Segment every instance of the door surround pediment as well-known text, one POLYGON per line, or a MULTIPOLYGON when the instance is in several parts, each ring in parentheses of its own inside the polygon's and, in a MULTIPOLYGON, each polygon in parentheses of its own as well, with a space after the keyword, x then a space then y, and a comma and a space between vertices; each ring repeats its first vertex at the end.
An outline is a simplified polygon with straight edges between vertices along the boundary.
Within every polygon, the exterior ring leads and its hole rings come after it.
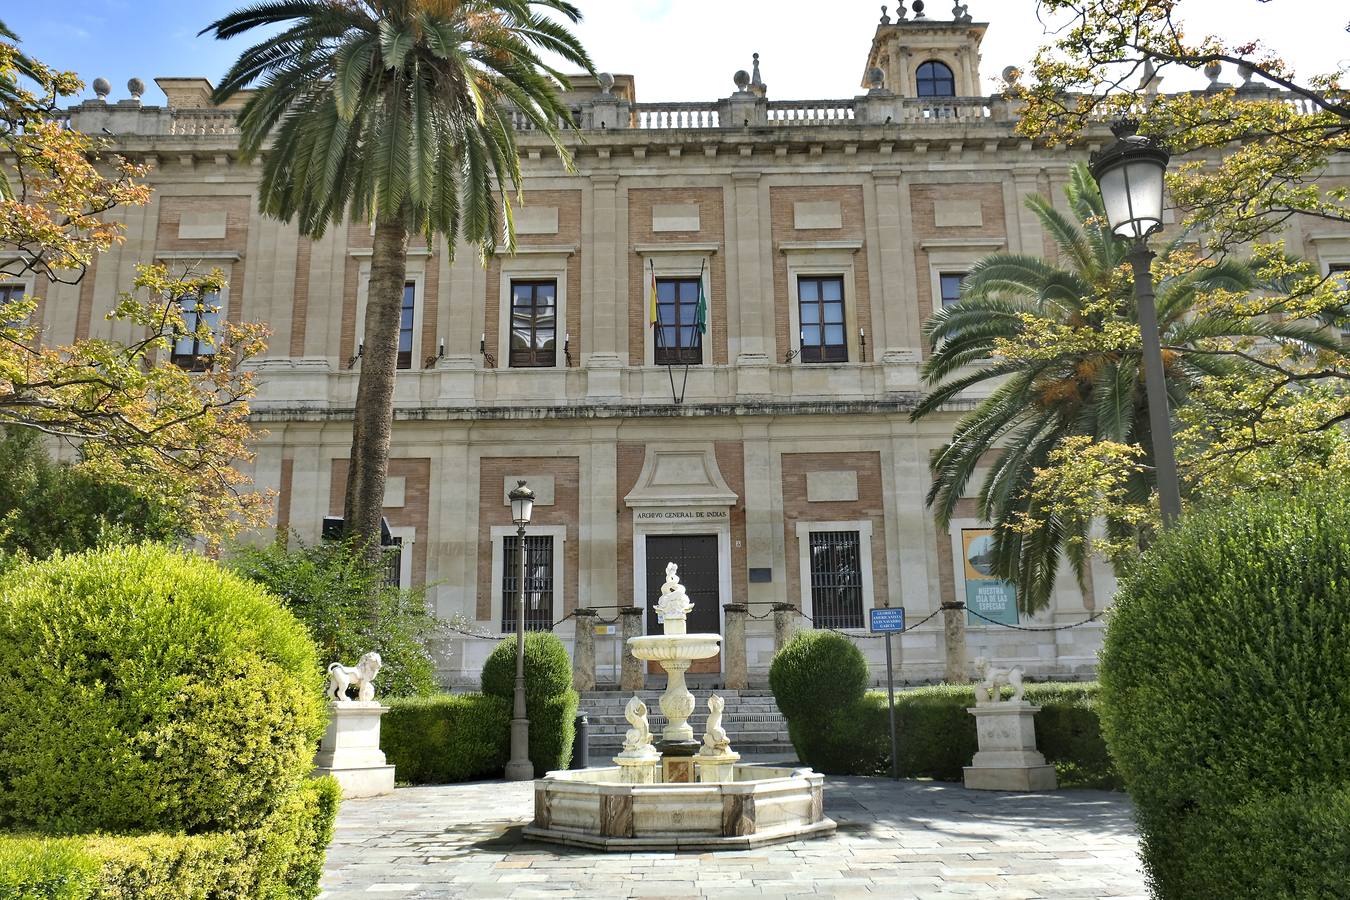
POLYGON ((739 498, 724 479, 717 464, 713 443, 661 445, 647 445, 643 466, 634 488, 624 497, 627 507, 635 509, 645 507, 727 507, 735 504, 739 498))

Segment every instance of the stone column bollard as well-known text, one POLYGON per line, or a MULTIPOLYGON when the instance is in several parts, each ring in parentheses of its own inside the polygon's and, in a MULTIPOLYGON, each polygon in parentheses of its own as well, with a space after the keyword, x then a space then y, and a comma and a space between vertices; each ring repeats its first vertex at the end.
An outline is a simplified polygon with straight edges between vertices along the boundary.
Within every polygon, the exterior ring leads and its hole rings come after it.
POLYGON ((777 603, 772 606, 774 626, 774 648, 775 656, 791 640, 797 628, 798 609, 794 604, 786 603, 777 603))
POLYGON ((965 684, 969 682, 969 667, 966 644, 965 613, 964 603, 944 603, 942 605, 943 614, 945 655, 944 682, 951 684, 965 684))
POLYGON ((638 607, 624 607, 619 610, 623 648, 620 687, 625 692, 635 692, 643 689, 645 680, 644 663, 632 655, 628 643, 628 639, 642 635, 642 618, 645 614, 645 609, 638 607))
POLYGON ((573 688, 578 691, 593 691, 596 687, 595 625, 598 615, 594 609, 578 608, 573 615, 575 626, 573 658, 573 688))
POLYGON ((725 615, 724 622, 725 630, 723 648, 726 655, 725 664, 725 687, 730 690, 744 690, 748 688, 748 667, 745 631, 748 611, 748 607, 743 604, 727 604, 723 606, 725 615))

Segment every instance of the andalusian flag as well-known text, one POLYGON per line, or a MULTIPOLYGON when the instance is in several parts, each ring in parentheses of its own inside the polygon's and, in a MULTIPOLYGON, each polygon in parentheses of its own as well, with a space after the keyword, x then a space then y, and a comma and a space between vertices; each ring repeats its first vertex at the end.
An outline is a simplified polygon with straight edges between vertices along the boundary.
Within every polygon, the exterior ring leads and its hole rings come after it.
POLYGON ((699 283, 699 293, 695 316, 695 327, 700 337, 706 334, 707 330, 708 307, 706 295, 704 290, 702 274, 700 274, 699 283))
POLYGON ((657 282, 654 267, 654 262, 649 266, 650 270, 649 299, 649 324, 654 327, 658 324, 657 282))

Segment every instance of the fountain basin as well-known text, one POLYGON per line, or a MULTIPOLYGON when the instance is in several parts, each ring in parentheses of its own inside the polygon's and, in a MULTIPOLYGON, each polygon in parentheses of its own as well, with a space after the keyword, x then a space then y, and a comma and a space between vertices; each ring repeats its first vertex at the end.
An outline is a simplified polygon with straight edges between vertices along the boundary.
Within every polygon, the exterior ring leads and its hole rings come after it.
POLYGON ((705 659, 716 655, 720 649, 721 636, 716 634, 664 634, 632 637, 627 641, 634 657, 644 660, 664 662, 705 659))
POLYGON ((823 776, 805 768, 735 765, 731 782, 678 784, 625 784, 619 767, 551 772, 535 782, 535 819, 524 831, 525 838, 612 851, 651 849, 739 849, 834 833, 837 824, 823 815, 823 776))

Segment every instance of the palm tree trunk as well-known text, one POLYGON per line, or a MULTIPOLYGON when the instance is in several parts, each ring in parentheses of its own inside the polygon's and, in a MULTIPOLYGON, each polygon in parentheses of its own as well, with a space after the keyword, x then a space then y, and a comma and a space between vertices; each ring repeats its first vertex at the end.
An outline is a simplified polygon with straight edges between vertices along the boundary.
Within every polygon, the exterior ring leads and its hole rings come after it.
POLYGON ((401 308, 406 276, 408 232, 402 216, 389 217, 383 214, 376 219, 372 253, 359 380, 353 426, 353 436, 344 509, 344 533, 357 539, 373 562, 380 556, 380 527, 391 438, 401 308))

